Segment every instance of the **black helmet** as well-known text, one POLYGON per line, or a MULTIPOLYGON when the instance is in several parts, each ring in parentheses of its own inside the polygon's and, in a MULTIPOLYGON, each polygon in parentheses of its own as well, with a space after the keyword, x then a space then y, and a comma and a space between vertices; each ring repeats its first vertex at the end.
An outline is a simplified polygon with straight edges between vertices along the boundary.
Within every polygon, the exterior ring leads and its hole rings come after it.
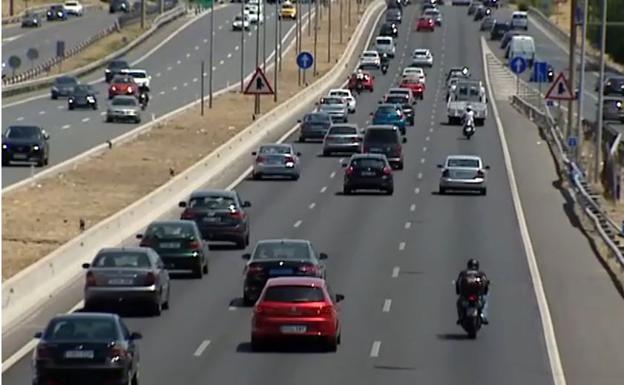
POLYGON ((468 260, 467 264, 467 268, 471 270, 478 270, 479 268, 479 264, 478 260, 472 258, 468 260))

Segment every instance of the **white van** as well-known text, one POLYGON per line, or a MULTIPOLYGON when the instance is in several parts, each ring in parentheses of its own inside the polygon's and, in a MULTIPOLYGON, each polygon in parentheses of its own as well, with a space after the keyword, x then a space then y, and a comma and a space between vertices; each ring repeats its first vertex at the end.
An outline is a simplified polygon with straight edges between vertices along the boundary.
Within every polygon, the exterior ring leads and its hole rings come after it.
POLYGON ((375 50, 381 55, 386 54, 391 58, 395 56, 396 47, 395 42, 393 38, 388 36, 378 36, 375 41, 375 50))
POLYGON ((515 11, 512 13, 511 22, 511 29, 519 29, 528 30, 528 17, 527 12, 521 11, 515 11))
POLYGON ((529 67, 532 67, 535 57, 536 53, 535 44, 533 37, 524 35, 520 35, 516 36, 513 36, 508 46, 504 57, 510 61, 514 58, 519 56, 524 58, 526 60, 529 67))

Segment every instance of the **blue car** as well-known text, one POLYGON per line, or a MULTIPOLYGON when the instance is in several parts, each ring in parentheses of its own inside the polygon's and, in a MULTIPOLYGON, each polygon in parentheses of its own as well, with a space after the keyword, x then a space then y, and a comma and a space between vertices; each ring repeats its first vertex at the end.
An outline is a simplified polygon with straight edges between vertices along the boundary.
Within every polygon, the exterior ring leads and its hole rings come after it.
POLYGON ((393 104, 388 104, 384 103, 379 105, 377 109, 373 115, 372 124, 375 125, 393 125, 398 127, 402 135, 406 135, 407 118, 405 114, 402 110, 401 106, 393 104))

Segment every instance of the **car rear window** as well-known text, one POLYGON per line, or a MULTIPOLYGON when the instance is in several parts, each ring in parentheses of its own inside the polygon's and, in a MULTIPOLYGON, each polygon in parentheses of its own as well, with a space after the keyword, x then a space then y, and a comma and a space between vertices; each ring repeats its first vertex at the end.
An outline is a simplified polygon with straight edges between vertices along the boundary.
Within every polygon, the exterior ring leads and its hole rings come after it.
POLYGON ((291 150, 289 147, 283 146, 261 146, 259 152, 259 153, 264 154, 291 154, 291 150))
POLYGON ((320 287, 300 286, 272 286, 267 288, 264 298, 265 301, 278 302, 296 302, 300 303, 305 302, 320 302, 325 301, 325 296, 323 291, 320 287))
POLYGON ((624 85, 624 78, 610 78, 609 80, 608 78, 608 83, 615 87, 619 87, 623 85, 624 85))
POLYGON ((352 160, 351 165, 357 168, 370 168, 381 169, 385 167, 385 164, 383 160, 375 158, 360 158, 352 160))
POLYGON ((304 122, 309 123, 325 123, 330 121, 330 119, 328 116, 321 114, 309 114, 304 117, 304 122))
POLYGON ((394 96, 390 96, 386 97, 386 102, 388 103, 399 104, 403 104, 407 103, 408 99, 406 96, 398 95, 392 95, 394 96))
POLYGON ((384 37, 379 37, 376 39, 376 43, 379 44, 384 45, 388 45, 392 43, 392 41, 390 38, 384 37))
POLYGON ((109 68, 114 69, 126 68, 128 67, 128 63, 123 61, 115 61, 110 63, 109 68))
POLYGON ((612 99, 610 100, 605 100, 604 102, 604 106, 607 107, 615 107, 619 109, 621 109, 623 104, 623 102, 622 100, 612 99))
POLYGON ((153 224, 148 227, 145 233, 145 237, 150 238, 189 238, 194 236, 195 232, 192 226, 188 224, 182 223, 170 223, 165 224, 153 224))
POLYGON ((149 268, 151 265, 147 254, 143 252, 120 251, 118 252, 106 252, 97 255, 93 263, 93 267, 116 268, 149 268))
POLYGON ((142 72, 129 72, 129 75, 133 77, 134 78, 147 78, 147 77, 146 73, 142 72))
POLYGON ((449 159, 447 165, 449 167, 461 167, 478 168, 479 166, 479 161, 475 159, 449 159))
POLYGON ((59 84, 76 84, 78 80, 72 77, 60 77, 56 79, 56 82, 59 84))
POLYGON ((236 207, 236 203, 233 197, 225 196, 219 196, 215 195, 213 196, 195 197, 190 199, 189 204, 189 208, 197 208, 213 210, 220 210, 231 209, 236 207))
POLYGON ((52 320, 48 326, 44 334, 44 338, 49 341, 80 341, 103 340, 116 340, 119 338, 115 322, 111 319, 99 318, 81 318, 52 320))
POLYGON ((427 51, 425 50, 415 50, 413 53, 414 56, 425 56, 427 55, 427 51))
POLYGON ((322 99, 322 103, 325 104, 344 104, 344 100, 340 97, 336 96, 332 97, 326 97, 322 99))
POLYGON ((259 243, 255 249, 251 260, 285 259, 302 260, 307 260, 311 259, 307 244, 298 242, 278 242, 274 243, 269 242, 259 243))
POLYGON ((516 19, 527 19, 527 15, 523 14, 515 14, 511 16, 513 17, 511 18, 516 19))
POLYGON ((332 135, 348 135, 357 134, 357 130, 355 127, 345 126, 332 126, 330 129, 329 134, 332 135))
POLYGON ((132 98, 114 98, 112 102, 112 105, 117 106, 136 106, 137 104, 136 100, 132 98))
POLYGON ((365 140, 367 141, 389 143, 398 143, 397 133, 395 130, 385 129, 369 129, 366 131, 365 140))

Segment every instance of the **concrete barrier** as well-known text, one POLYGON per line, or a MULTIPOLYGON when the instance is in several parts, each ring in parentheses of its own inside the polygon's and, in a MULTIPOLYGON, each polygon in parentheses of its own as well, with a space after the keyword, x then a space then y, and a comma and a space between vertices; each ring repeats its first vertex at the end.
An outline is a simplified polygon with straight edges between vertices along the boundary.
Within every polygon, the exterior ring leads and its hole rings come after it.
POLYGON ((81 272, 81 262, 90 260, 99 249, 106 246, 118 244, 177 205, 177 202, 184 199, 194 190, 209 182, 227 170, 230 165, 243 157, 248 158, 249 151, 259 145, 269 136, 287 132, 292 126, 292 120, 308 111, 313 102, 337 84, 343 84, 351 69, 356 65, 359 52, 368 44, 374 33, 372 26, 379 21, 385 8, 385 0, 375 0, 367 9, 341 58, 332 70, 290 99, 257 120, 251 125, 190 168, 173 178, 167 183, 128 207, 98 224, 65 244, 50 254, 4 282, 2 292, 3 330, 6 330, 36 310, 38 305, 49 299, 78 277, 81 272))

